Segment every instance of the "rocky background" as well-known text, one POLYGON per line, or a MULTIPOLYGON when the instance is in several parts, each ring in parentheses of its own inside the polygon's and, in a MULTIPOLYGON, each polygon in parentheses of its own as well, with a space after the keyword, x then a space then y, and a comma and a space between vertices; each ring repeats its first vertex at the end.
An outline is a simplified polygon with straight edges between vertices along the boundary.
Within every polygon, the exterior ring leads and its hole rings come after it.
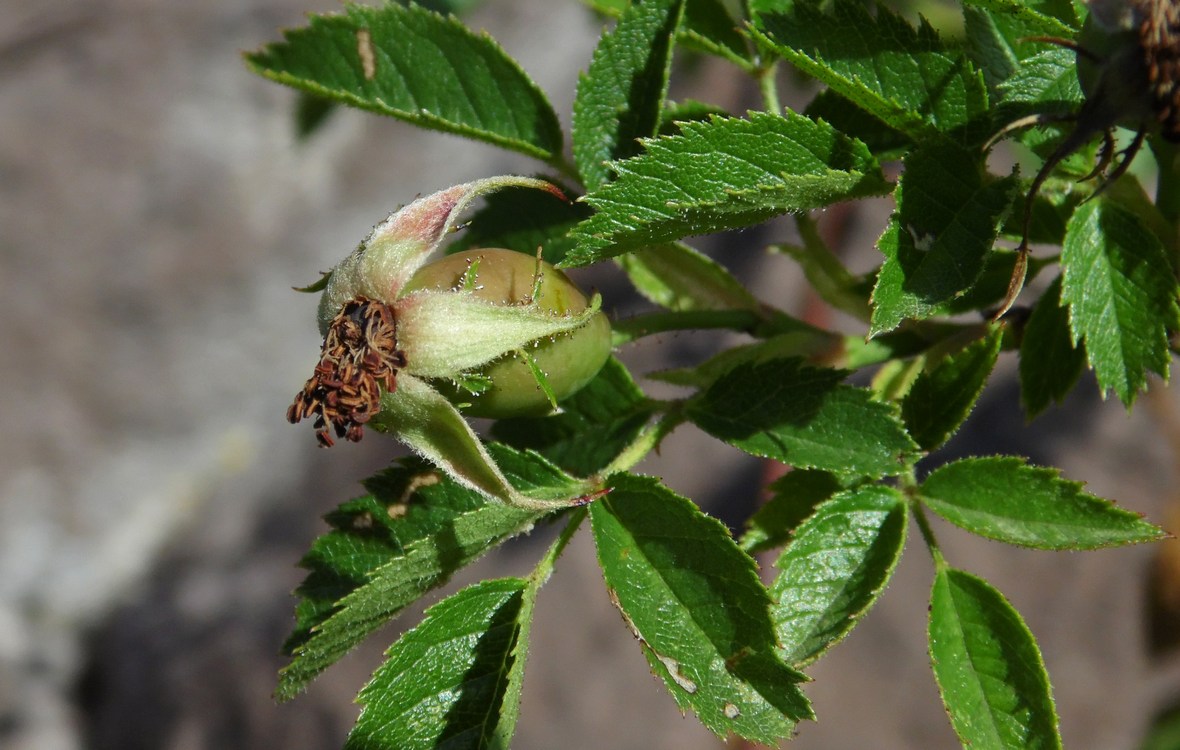
MULTIPOLYGON (((307 11, 333 9, 328 0, 209 0, 193 3, 140 0, 8 0, 0 17, 0 288, 5 310, 0 338, 0 746, 14 750, 339 748, 357 711, 351 700, 399 629, 416 621, 412 612, 318 680, 304 697, 280 707, 271 698, 280 645, 291 623, 297 558, 324 527, 318 516, 358 491, 356 481, 388 463, 393 445, 379 438, 318 451, 310 429, 291 428, 282 415, 314 363, 318 344, 311 298, 291 292, 334 263, 385 214, 419 194, 476 177, 536 170, 535 162, 357 112, 339 112, 311 141, 298 143, 292 128, 293 93, 247 74, 238 54, 273 39, 307 11)), ((940 528, 949 558, 995 583, 1023 613, 1044 646, 1068 748, 1134 748, 1153 713, 1177 698, 1180 668, 1148 649, 1145 602, 1155 549, 1137 548, 1075 555, 1017 551, 940 528)), ((715 748, 721 745, 663 693, 607 599, 585 535, 571 547, 540 602, 516 748, 715 748)), ((931 565, 915 542, 882 602, 851 637, 811 671, 818 724, 802 726, 795 749, 957 747, 942 711, 924 652, 924 622, 931 565)), ((952 451, 1024 453, 1159 521, 1174 515, 1176 406, 1169 395, 1153 394, 1131 416, 1084 384, 1067 406, 1025 426, 1009 363, 952 451)), ((568 114, 576 79, 594 45, 597 23, 576 1, 495 0, 470 16, 471 26, 487 28, 568 114)), ((764 469, 755 461, 685 429, 642 467, 728 520, 741 518, 755 502, 764 469)), ((798 312, 804 300, 797 274, 784 260, 716 250, 764 297, 798 312)), ((829 218, 855 266, 870 267, 886 204, 829 218)), ((669 335, 621 354, 640 371, 702 356, 715 339, 669 335)), ((720 66, 695 68, 683 90, 739 111, 757 102, 720 66)), ((483 576, 525 572, 548 541, 540 531, 490 556, 447 590, 483 576)), ((580 277, 604 290, 618 317, 638 309, 616 272, 605 268, 580 277)))

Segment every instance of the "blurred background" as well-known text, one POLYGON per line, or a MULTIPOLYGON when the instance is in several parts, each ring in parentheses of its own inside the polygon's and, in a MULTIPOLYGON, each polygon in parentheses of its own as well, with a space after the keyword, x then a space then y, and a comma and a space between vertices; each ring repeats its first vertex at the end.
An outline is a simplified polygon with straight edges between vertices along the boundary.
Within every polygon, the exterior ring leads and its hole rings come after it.
MULTIPOLYGON (((0 745, 14 750, 255 748, 338 749, 358 711, 352 699, 414 610, 321 677, 303 697, 282 706, 270 699, 301 573, 295 563, 325 526, 318 517, 361 490, 357 481, 383 466, 400 450, 381 437, 318 451, 311 429, 288 426, 284 411, 317 359, 314 298, 292 292, 343 257, 377 220, 417 195, 474 178, 539 169, 525 158, 358 112, 339 111, 307 142, 297 140, 293 123, 294 93, 248 74, 240 58, 312 12, 339 7, 329 0, 208 0, 196 4, 136 0, 6 0, 0 22, 0 358, 0 745)), ((1171 651, 1180 603, 1180 554, 1168 545, 1079 554, 1028 552, 938 527, 951 562, 986 577, 1010 598, 1040 640, 1055 688, 1067 748, 1137 748, 1153 718, 1180 697, 1180 667, 1171 651)), ((578 537, 541 596, 515 748, 715 749, 722 745, 691 717, 681 717, 607 599, 587 535, 578 537)), ((1008 354, 982 405, 947 453, 1022 453, 1175 530, 1179 420, 1175 397, 1157 388, 1130 415, 1084 382, 1065 405, 1025 425, 1008 354)), ((811 670, 810 694, 821 720, 801 726, 794 748, 956 748, 924 652, 930 562, 914 542, 882 601, 851 636, 811 670)), ((588 64, 601 22, 575 0, 489 0, 466 17, 473 28, 486 28, 547 91, 567 127, 577 72, 588 64)), ((641 467, 734 525, 755 505, 765 470, 759 462, 685 428, 641 467)), ((766 300, 803 315, 808 300, 790 262, 751 250, 791 232, 786 222, 705 244, 766 300)), ((856 271, 871 269, 888 203, 827 212, 821 223, 856 271)), ((759 105, 752 90, 723 65, 697 59, 684 70, 673 97, 695 96, 739 112, 759 105)), ((637 373, 699 359, 719 343, 716 336, 666 335, 619 353, 637 373)), ((546 532, 512 542, 461 575, 446 591, 482 577, 526 572, 544 548, 546 532)), ((608 267, 578 277, 603 291, 614 316, 641 310, 617 271, 608 267)))

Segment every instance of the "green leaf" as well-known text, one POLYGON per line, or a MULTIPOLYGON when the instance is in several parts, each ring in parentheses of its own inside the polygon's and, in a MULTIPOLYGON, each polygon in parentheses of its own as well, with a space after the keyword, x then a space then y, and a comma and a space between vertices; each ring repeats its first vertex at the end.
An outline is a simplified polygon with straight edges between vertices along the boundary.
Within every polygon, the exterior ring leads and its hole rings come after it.
POLYGON ((991 12, 997 18, 1008 20, 1019 25, 1025 35, 1037 34, 1069 40, 1073 38, 1076 30, 1080 25, 1071 5, 1067 0, 965 0, 965 5, 971 5, 991 12))
POLYGON ((639 139, 656 135, 660 119, 660 111, 666 95, 675 36, 684 9, 684 0, 648 0, 630 5, 613 30, 603 34, 595 51, 587 73, 580 77, 573 107, 573 157, 586 187, 593 191, 610 179, 609 161, 627 158, 640 152, 639 139))
POLYGON ((1002 329, 993 326, 978 340, 959 351, 927 367, 914 382, 902 403, 902 415, 910 434, 922 449, 929 452, 941 446, 956 431, 972 410, 995 365, 1002 340, 1002 329))
POLYGON ((715 117, 730 117, 729 111, 715 105, 691 99, 687 99, 682 101, 666 103, 661 113, 661 120, 658 131, 659 135, 669 136, 681 134, 681 124, 685 122, 698 121, 707 121, 715 117))
POLYGON ((1057 717, 1042 657, 1033 636, 1021 618, 1001 594, 983 580, 959 570, 939 568, 933 585, 929 622, 929 642, 933 668, 945 706, 955 730, 964 746, 977 750, 1049 750, 1061 748, 1057 717))
POLYGON ((919 140, 936 130, 968 145, 983 141, 989 129, 988 97, 981 74, 963 53, 944 43, 924 19, 916 30, 900 17, 880 5, 872 16, 864 4, 853 0, 836 0, 832 12, 824 12, 814 0, 783 1, 781 10, 756 17, 757 36, 795 66, 911 139, 919 140))
POLYGON ((1014 177, 994 179, 984 171, 980 154, 945 142, 931 142, 911 152, 906 161, 906 170, 895 193, 897 208, 877 246, 886 257, 874 289, 871 336, 894 329, 906 319, 922 319, 937 314, 939 305, 967 292, 978 280, 1001 223, 1016 196, 1018 184, 1014 177))
POLYGON ((387 659, 357 697, 363 708, 345 746, 347 750, 374 750, 378 748, 419 749, 508 747, 506 740, 501 744, 501 714, 521 639, 527 581, 517 578, 489 579, 464 589, 430 608, 422 622, 406 634, 388 651, 387 659))
POLYGON ((365 706, 346 746, 355 750, 375 748, 509 748, 517 721, 531 626, 539 588, 548 580, 558 557, 583 521, 587 511, 578 508, 527 580, 513 578, 484 581, 461 591, 428 610, 425 619, 387 651, 388 658, 357 698, 365 706))
POLYGON ((1082 484, 1062 479, 1057 470, 1030 466, 1017 457, 989 457, 964 459, 941 467, 929 475, 920 488, 921 501, 944 519, 973 533, 1002 542, 1043 549, 1080 550, 1154 541, 1164 538, 1164 532, 1135 513, 1120 508, 1108 501, 1083 492, 1082 484))
POLYGON ((1063 269, 1062 301, 1069 309, 1074 343, 1084 341, 1088 359, 1104 392, 1111 388, 1128 408, 1145 384, 1148 369, 1167 379, 1170 360, 1168 331, 1178 328, 1177 282, 1159 239, 1128 211, 1107 200, 1101 199, 1083 204, 1069 221, 1061 261, 1063 269))
MULTIPOLYGON (((282 700, 290 699, 305 687, 308 682, 372 632, 426 592, 445 583, 453 573, 504 540, 530 529, 543 514, 484 500, 480 494, 461 486, 417 462, 381 474, 365 484, 370 494, 346 503, 327 518, 334 530, 317 540, 300 564, 311 572, 299 588, 296 625, 283 650, 294 659, 281 672, 276 695, 282 700)), ((505 473, 522 491, 559 486, 568 480, 539 458, 494 445, 488 447, 505 473)))
POLYGON ((723 525, 653 479, 628 475, 615 475, 612 493, 592 504, 590 512, 599 559, 610 593, 639 642, 654 673, 663 680, 681 709, 692 710, 709 729, 723 738, 728 732, 769 745, 789 736, 796 720, 813 717, 810 706, 796 684, 805 678, 775 656, 775 640, 769 612, 770 600, 758 578, 753 560, 739 550, 723 525))
POLYGON ((892 156, 900 154, 912 142, 906 135, 890 127, 873 115, 831 89, 825 88, 818 93, 807 106, 803 113, 809 118, 826 122, 841 132, 865 142, 871 153, 880 158, 886 155, 892 156))
POLYGON ((894 406, 875 401, 869 391, 839 384, 846 374, 838 370, 809 368, 796 358, 741 365, 719 378, 706 391, 690 400, 685 410, 689 418, 706 432, 751 454, 778 460, 798 467, 827 469, 839 474, 873 477, 900 474, 915 457, 916 446, 904 431, 894 406))
POLYGON ((752 554, 784 545, 789 541, 795 529, 812 513, 818 505, 844 488, 836 476, 828 472, 815 470, 793 469, 767 487, 774 495, 746 521, 746 530, 740 541, 740 545, 747 553, 752 554))
POLYGON ((545 261, 557 265, 574 245, 574 240, 568 236, 572 228, 591 214, 589 208, 583 204, 558 200, 554 195, 533 189, 507 188, 486 196, 484 207, 475 213, 456 240, 446 248, 448 254, 479 248, 506 248, 532 255, 541 247, 545 261))
POLYGON ((1076 53, 1068 49, 1055 47, 1038 53, 1021 61, 1019 69, 1000 86, 1003 96, 1001 107, 1006 117, 1012 119, 1029 114, 1054 114, 1065 115, 1076 112, 1085 101, 1077 73, 1076 53))
POLYGON ((786 212, 804 210, 858 197, 884 194, 889 188, 876 161, 863 144, 841 134, 832 127, 789 112, 786 116, 752 112, 748 119, 724 118, 682 124, 683 135, 646 140, 644 155, 613 164, 619 178, 584 198, 598 211, 575 231, 580 245, 565 261, 566 265, 584 265, 640 247, 733 228, 743 228, 786 212))
MULTIPOLYGON (((749 51, 745 38, 738 29, 742 25, 727 10, 725 0, 686 0, 683 23, 677 43, 693 49, 722 57, 744 68, 750 68, 749 51)), ((583 0, 584 3, 605 16, 619 18, 631 4, 631 0, 583 0)))
POLYGON ((307 27, 285 31, 284 40, 245 56, 248 66, 258 74, 301 90, 423 127, 453 133, 553 162, 561 159, 562 135, 556 115, 542 92, 489 36, 474 34, 453 17, 447 18, 413 5, 406 7, 394 4, 372 7, 349 4, 341 14, 312 15, 307 27))
POLYGON ((640 293, 649 300, 665 308, 678 311, 701 310, 758 309, 761 304, 723 266, 701 253, 682 243, 662 243, 619 257, 618 262, 640 293))
POLYGON ((1037 301, 1024 328, 1020 348, 1019 370, 1021 387, 1021 399, 1029 419, 1046 410, 1051 400, 1060 403, 1076 383, 1085 365, 1085 347, 1074 345, 1070 331, 1068 311, 1061 303, 1061 278, 1057 277, 1037 301))
POLYGON ((518 448, 535 450, 558 465, 576 475, 587 476, 605 467, 635 439, 655 412, 655 406, 635 384, 626 368, 612 357, 588 385, 561 404, 562 413, 546 417, 500 419, 492 427, 492 434, 498 439, 518 448))
POLYGON ((749 46, 745 37, 740 30, 744 23, 732 17, 723 0, 687 0, 682 34, 684 43, 688 46, 723 58, 745 69, 752 68, 749 46))
POLYGON ((1156 713, 1151 722, 1141 743, 1137 746, 1136 750, 1176 750, 1180 745, 1180 706, 1172 705, 1156 713))
POLYGON ((840 493, 819 505, 814 514, 795 530, 793 540, 774 565, 780 571, 770 590, 775 602, 772 612, 783 657, 790 665, 801 666, 813 661, 847 635, 880 595, 892 574, 904 546, 907 520, 906 503, 897 490, 879 485, 871 485, 840 493))

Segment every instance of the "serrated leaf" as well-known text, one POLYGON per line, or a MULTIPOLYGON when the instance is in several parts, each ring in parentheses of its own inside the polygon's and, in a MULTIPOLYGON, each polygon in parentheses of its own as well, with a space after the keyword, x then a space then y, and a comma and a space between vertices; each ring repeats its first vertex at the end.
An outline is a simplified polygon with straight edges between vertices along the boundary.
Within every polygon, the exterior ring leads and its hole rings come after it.
POLYGON ((941 467, 929 475, 919 489, 922 502, 944 519, 973 533, 1002 542, 1044 549, 1091 549, 1160 540, 1165 533, 1135 513, 1119 508, 1109 501, 1083 492, 1083 484, 1061 479, 1057 470, 1030 466, 1017 457, 966 458, 941 467))
POLYGON ((357 697, 363 708, 345 746, 347 750, 373 750, 386 747, 401 750, 434 750, 441 747, 482 749, 508 746, 500 724, 501 716, 523 624, 527 581, 519 578, 489 579, 460 591, 430 608, 422 622, 391 647, 383 664, 357 697))
POLYGON ((575 202, 564 202, 549 193, 532 189, 507 188, 487 195, 484 207, 475 213, 454 242, 446 248, 448 254, 479 248, 506 248, 532 255, 541 247, 544 260, 557 265, 574 245, 574 240, 568 236, 573 227, 590 215, 589 207, 575 202))
POLYGON ((895 193, 897 208, 877 246, 885 256, 872 297, 871 336, 894 329, 906 319, 922 319, 938 313, 938 306, 968 292, 978 279, 1003 219, 1016 195, 1018 184, 1013 176, 995 180, 983 170, 980 152, 967 150, 946 142, 930 142, 911 152, 906 161, 906 170, 895 193))
POLYGON ((993 326, 983 337, 961 350, 946 357, 921 373, 908 391, 902 403, 902 415, 910 434, 922 449, 929 452, 941 446, 959 427, 973 408, 995 365, 1002 340, 1002 330, 993 326))
POLYGON ((751 68, 750 52, 746 37, 739 31, 745 23, 733 17, 722 0, 687 0, 685 10, 683 34, 686 45, 723 58, 743 68, 751 68))
POLYGON ((633 156, 640 151, 639 139, 655 135, 659 126, 660 112, 666 95, 675 35, 684 9, 684 0, 648 0, 628 6, 614 29, 603 34, 595 51, 587 73, 579 78, 573 109, 573 157, 587 189, 594 190, 610 179, 608 162, 633 156))
POLYGON ((1051 401, 1060 403, 1073 387, 1084 368, 1086 359, 1083 347, 1074 345, 1070 331, 1068 311, 1061 303, 1061 278, 1057 277, 1036 303, 1024 328, 1020 348, 1019 368, 1022 403, 1030 419, 1045 410, 1051 401))
POLYGON ((1077 73, 1076 53, 1072 50, 1063 48, 1053 48, 1038 53, 1022 60, 1018 69, 999 86, 1003 96, 1000 106, 1006 117, 1013 119, 1030 114, 1066 115, 1077 111, 1085 101, 1077 73))
POLYGON ((592 504, 590 512, 599 561, 613 598, 641 645, 654 673, 662 678, 680 708, 693 711, 710 730, 722 737, 730 733, 770 745, 790 735, 796 720, 812 717, 810 706, 796 684, 805 678, 778 659, 769 611, 770 599, 758 578, 753 560, 739 550, 723 525, 651 478, 616 474, 612 493, 592 504))
MULTIPOLYGON (((453 573, 501 542, 529 529, 544 514, 492 502, 418 463, 386 472, 365 483, 370 494, 347 503, 327 518, 335 529, 317 540, 301 563, 310 573, 298 590, 297 624, 284 649, 293 659, 281 672, 276 695, 286 701, 302 690, 311 679, 424 593, 446 582, 453 573)), ((569 480, 539 458, 491 444, 489 448, 513 485, 524 491, 557 486, 569 480)))
POLYGON ((878 164, 863 144, 841 134, 832 127, 790 112, 785 116, 752 111, 748 119, 724 118, 682 124, 683 135, 646 140, 643 155, 612 164, 619 177, 585 198, 598 212, 576 229, 579 247, 566 258, 565 265, 583 265, 648 245, 676 240, 688 236, 748 226, 786 212, 810 209, 853 198, 883 194, 889 189, 878 164))
MULTIPOLYGON (((729 12, 721 0, 686 0, 683 24, 677 42, 693 49, 722 57, 744 68, 750 67, 748 46, 743 35, 738 31, 740 24, 729 12)), ((587 5, 605 16, 617 18, 632 4, 631 0, 581 0, 587 5)))
POLYGON ((1034 638, 1020 616, 1000 593, 981 579, 959 570, 940 568, 937 572, 932 592, 929 622, 929 641, 933 669, 951 722, 964 746, 977 750, 1058 750, 1061 746, 1057 717, 1043 660, 1034 638))
POLYGON ((658 134, 665 136, 677 135, 681 133, 681 123, 695 121, 707 121, 715 117, 726 117, 731 116, 729 112, 719 106, 691 99, 687 99, 676 102, 668 102, 661 112, 661 117, 658 134))
POLYGON ((910 139, 903 133, 887 125, 879 119, 832 89, 826 87, 815 96, 804 110, 804 114, 810 118, 826 122, 845 134, 858 139, 865 143, 871 153, 880 158, 897 154, 911 143, 910 139))
POLYGON ((871 16, 864 4, 850 0, 837 0, 831 12, 821 10, 818 2, 798 0, 756 17, 755 25, 758 37, 789 62, 911 139, 919 140, 935 131, 950 135, 963 144, 976 144, 988 136, 988 97, 981 74, 961 51, 945 44, 924 19, 916 30, 897 15, 879 5, 871 16))
POLYGON ((1067 0, 964 0, 966 4, 990 11, 999 18, 1010 19, 1021 26, 1027 34, 1036 34, 1071 40, 1080 25, 1072 8, 1067 0))
POLYGON ((904 546, 908 513, 904 500, 895 489, 878 485, 870 485, 838 493, 818 506, 814 514, 795 530, 792 541, 774 565, 779 571, 771 588, 771 594, 775 601, 772 613, 784 661, 797 667, 812 662, 846 635, 874 603, 891 576, 904 546))
POLYGON ((699 310, 757 309, 761 304, 724 267, 707 256, 681 243, 662 243, 619 257, 618 262, 638 291, 649 300, 665 308, 678 311, 699 310))
POLYGON ((602 469, 635 439, 654 413, 656 407, 635 384, 626 368, 612 357, 587 386, 561 404, 561 414, 539 418, 512 418, 499 420, 492 426, 492 434, 498 439, 519 448, 534 449, 558 465, 578 476, 587 476, 602 469))
POLYGON ((740 365, 719 378, 707 390, 690 400, 685 410, 688 417, 706 432, 754 455, 771 458, 799 467, 827 469, 838 474, 874 477, 897 474, 916 458, 916 447, 904 430, 894 406, 873 400, 870 391, 839 384, 846 374, 838 370, 809 368, 796 358, 740 365))
POLYGON ((1131 213, 1110 201, 1101 199, 1083 204, 1069 221, 1061 260, 1063 272, 1061 299, 1069 309, 1074 343, 1084 341, 1088 359, 1104 392, 1111 388, 1128 408, 1146 382, 1146 372, 1152 371, 1167 379, 1170 360, 1168 332, 1178 327, 1177 282, 1159 239, 1131 213))
POLYGON ((562 137, 557 117, 543 93, 489 36, 474 34, 453 17, 447 18, 419 7, 388 4, 376 8, 349 4, 341 14, 311 16, 307 27, 285 31, 284 40, 245 56, 248 65, 260 75, 307 92, 424 127, 476 139, 551 162, 561 159, 562 137))
POLYGON ((843 489, 843 485, 835 475, 828 472, 816 470, 793 469, 767 487, 772 494, 771 498, 745 522, 746 530, 740 540, 740 547, 750 555, 784 545, 789 541, 794 530, 808 517, 812 514, 818 505, 843 489))

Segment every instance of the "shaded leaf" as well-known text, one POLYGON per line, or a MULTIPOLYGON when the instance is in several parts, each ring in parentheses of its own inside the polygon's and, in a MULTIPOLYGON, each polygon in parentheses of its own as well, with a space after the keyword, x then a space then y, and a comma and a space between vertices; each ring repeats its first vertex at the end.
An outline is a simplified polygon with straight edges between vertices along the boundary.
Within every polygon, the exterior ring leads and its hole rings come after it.
POLYGON ((793 469, 766 488, 773 493, 771 499, 746 521, 746 531, 741 538, 740 545, 747 553, 752 554, 784 545, 789 541, 795 529, 812 513, 818 505, 844 488, 836 475, 818 470, 793 469))
POLYGON ((420 624, 402 636, 387 653, 388 658, 357 697, 363 709, 345 745, 347 750, 466 748, 508 747, 495 742, 498 736, 511 735, 511 727, 502 733, 500 723, 511 671, 520 644, 527 580, 516 578, 485 580, 457 593, 430 608, 420 624))
POLYGON ((683 311, 694 310, 759 309, 760 303, 724 267, 707 256, 681 243, 660 243, 619 257, 618 262, 640 293, 654 303, 671 310, 683 311))
POLYGON ((573 109, 573 157, 586 187, 592 191, 607 182, 610 176, 608 162, 633 156, 640 151, 638 139, 655 135, 659 125, 660 111, 666 95, 674 40, 684 7, 684 0, 649 0, 628 6, 614 29, 602 34, 587 72, 579 78, 573 109))
MULTIPOLYGON (((426 592, 445 583, 453 573, 504 540, 528 530, 543 514, 488 501, 417 461, 382 473, 365 483, 369 494, 346 503, 327 517, 334 530, 316 540, 301 564, 310 574, 297 590, 296 627, 283 649, 293 659, 281 672, 276 695, 283 701, 296 695, 308 682, 372 632, 426 592)), ((539 458, 491 444, 489 448, 507 477, 523 492, 558 487, 569 480, 539 458)))
POLYGON ((963 459, 943 466, 931 473, 920 487, 921 501, 936 513, 952 523, 976 534, 1007 543, 1046 549, 1091 549, 1160 540, 1165 533, 1135 513, 1120 508, 1109 501, 1083 492, 1082 484, 1060 478, 1057 470, 1030 466, 1017 457, 988 457, 963 459))
POLYGON ((1051 401, 1060 403, 1073 387, 1084 368, 1086 359, 1083 346, 1074 346, 1070 330, 1068 310, 1061 304, 1061 278, 1057 277, 1037 301, 1024 328, 1020 348, 1019 368, 1022 403, 1030 419, 1045 410, 1051 401))
POLYGON ((496 438, 519 448, 534 449, 558 465, 578 476, 587 476, 603 468, 636 438, 654 413, 656 407, 635 384, 626 368, 612 357, 590 383, 561 404, 561 413, 552 416, 501 419, 493 424, 492 433, 496 438))
POLYGON ((900 473, 915 457, 916 447, 903 429, 894 406, 874 400, 870 391, 839 384, 846 374, 839 371, 806 367, 796 358, 740 365, 719 378, 703 393, 690 400, 685 411, 692 421, 710 434, 752 454, 775 459, 798 467, 827 469, 839 474, 875 477, 900 473))
POLYGON ((646 140, 643 155, 612 164, 619 178, 584 198, 598 211, 576 230, 579 247, 566 258, 566 265, 584 265, 640 247, 757 223, 782 213, 819 207, 838 201, 888 192, 888 187, 877 163, 864 145, 837 132, 834 128, 790 112, 785 116, 752 112, 748 119, 716 118, 708 122, 687 122, 681 126, 683 135, 646 140))
POLYGON ((818 506, 814 514, 795 530, 792 541, 775 563, 779 572, 770 590, 775 602, 772 612, 782 653, 788 663, 799 666, 812 662, 847 634, 874 603, 891 576, 904 546, 908 513, 903 497, 894 489, 877 484, 840 492, 818 506))
POLYGON ((972 410, 995 365, 1002 340, 1002 330, 998 327, 992 327, 977 341, 937 362, 919 375, 902 402, 902 415, 910 434, 922 449, 929 452, 941 446, 956 431, 972 410))
POLYGON ((589 208, 581 203, 560 201, 553 194, 531 189, 507 188, 486 196, 484 207, 475 213, 454 242, 447 247, 447 254, 480 248, 506 248, 532 255, 541 247, 545 261, 557 265, 574 245, 574 240, 568 236, 572 228, 591 214, 589 208))
POLYGON ((864 4, 853 0, 837 0, 831 12, 824 12, 814 0, 775 3, 777 10, 756 16, 755 24, 759 37, 792 64, 911 139, 917 140, 937 130, 967 145, 982 142, 989 133, 988 97, 981 74, 963 53, 944 43, 924 19, 916 30, 903 19, 880 5, 872 16, 864 4))
POLYGON ((1069 308, 1074 344, 1084 340, 1087 357, 1102 390, 1112 389, 1125 405, 1130 406, 1146 382, 1147 370, 1167 378, 1171 356, 1167 333, 1178 328, 1177 283, 1160 240, 1139 221, 1136 215, 1107 200, 1101 199, 1082 204, 1069 222, 1061 259, 1063 270, 1061 301, 1069 308))
POLYGON ((796 720, 812 717, 810 706, 796 684, 805 678, 775 656, 775 641, 769 612, 770 600, 757 575, 753 560, 739 550, 723 525, 652 479, 619 474, 612 479, 613 492, 591 505, 591 516, 599 561, 613 598, 642 647, 654 673, 663 680, 680 708, 693 711, 710 730, 723 737, 729 732, 769 745, 789 736, 796 720))
POLYGON ((1001 223, 1016 195, 1018 183, 1013 177, 994 179, 984 172, 980 154, 943 142, 931 142, 911 152, 906 161, 906 170, 895 193, 897 208, 877 246, 886 257, 873 292, 872 335, 895 329, 905 319, 924 319, 937 313, 938 306, 966 293, 978 280, 1001 223))
POLYGON ((1043 661, 1033 636, 1019 615, 998 591, 981 579, 959 570, 940 568, 936 574, 929 617, 929 639, 932 664, 946 710, 963 745, 978 750, 1052 750, 1061 748, 1057 718, 1043 661))
POLYGON ((458 21, 413 5, 388 4, 378 7, 346 5, 342 13, 311 16, 307 27, 285 31, 284 40, 245 56, 248 65, 260 75, 312 94, 421 126, 479 140, 548 161, 560 160, 563 136, 556 115, 542 92, 489 36, 474 34, 458 21))

